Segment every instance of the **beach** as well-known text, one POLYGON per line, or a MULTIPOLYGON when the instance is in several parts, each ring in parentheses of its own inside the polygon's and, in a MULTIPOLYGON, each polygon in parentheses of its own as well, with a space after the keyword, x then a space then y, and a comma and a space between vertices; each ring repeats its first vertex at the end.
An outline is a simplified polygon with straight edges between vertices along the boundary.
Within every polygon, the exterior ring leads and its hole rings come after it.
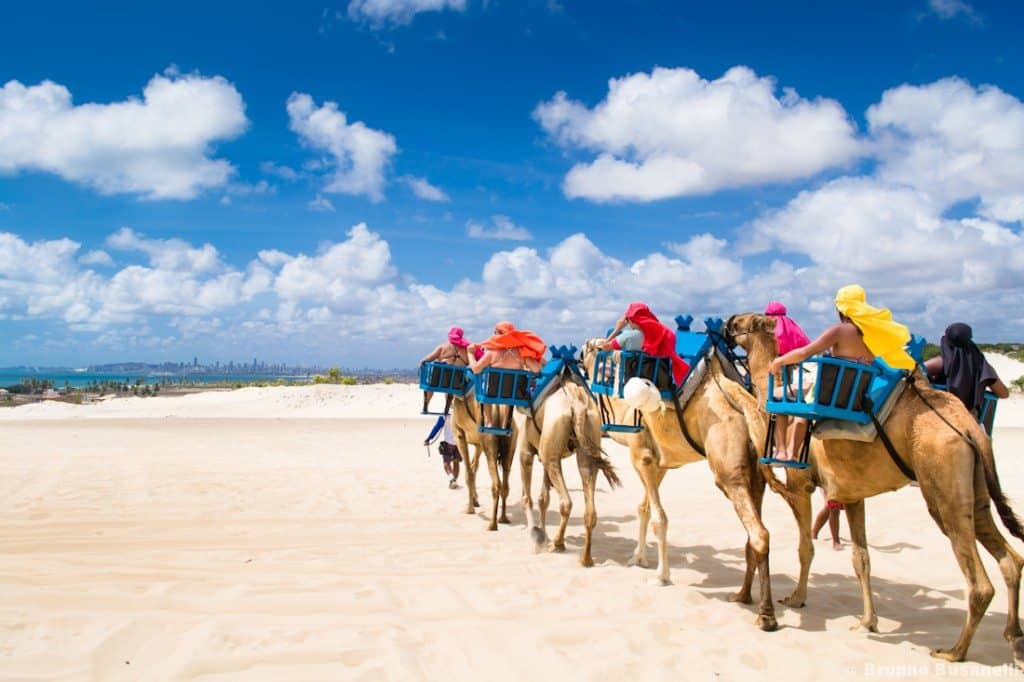
MULTIPOLYGON (((600 479, 593 569, 578 566, 583 503, 573 459, 564 461, 574 505, 565 554, 534 553, 523 524, 518 463, 513 468, 509 514, 513 524, 488 534, 483 514, 466 515, 466 490, 448 490, 438 454, 421 445, 433 418, 417 416, 421 395, 413 385, 254 388, 157 399, 126 398, 87 406, 45 403, 0 412, 0 680, 100 679, 511 680, 541 676, 591 680, 915 677, 1017 675, 1002 633, 1007 611, 1006 591, 994 561, 982 554, 996 593, 964 664, 946 664, 928 657, 929 648, 951 646, 965 617, 964 584, 948 543, 929 517, 916 487, 867 500, 867 523, 880 634, 851 631, 862 611, 859 587, 851 566, 846 521, 840 524, 845 550, 833 551, 825 530, 817 543, 807 604, 802 610, 777 605, 780 630, 767 634, 754 627, 755 607, 727 601, 742 579, 744 534, 730 504, 714 486, 707 466, 700 462, 669 473, 663 485, 673 585, 649 586, 654 571, 625 565, 634 547, 642 488, 623 447, 603 442, 625 485, 613 491, 600 479)), ((1024 512, 1024 401, 1018 395, 1000 405, 994 442, 1003 487, 1019 512, 1024 512)), ((795 524, 783 500, 768 492, 763 516, 771 533, 772 584, 776 600, 789 594, 798 571, 795 524)), ((482 503, 490 501, 487 467, 477 477, 482 503)), ((549 531, 557 519, 557 500, 548 516, 549 531)))

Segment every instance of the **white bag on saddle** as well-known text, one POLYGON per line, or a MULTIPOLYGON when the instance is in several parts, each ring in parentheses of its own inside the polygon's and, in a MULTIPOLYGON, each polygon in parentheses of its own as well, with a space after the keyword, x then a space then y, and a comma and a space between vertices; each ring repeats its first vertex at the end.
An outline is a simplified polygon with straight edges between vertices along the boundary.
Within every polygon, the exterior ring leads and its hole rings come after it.
POLYGON ((653 382, 645 378, 633 377, 626 382, 623 388, 623 398, 630 407, 644 414, 656 411, 662 408, 662 401, 660 392, 653 382))

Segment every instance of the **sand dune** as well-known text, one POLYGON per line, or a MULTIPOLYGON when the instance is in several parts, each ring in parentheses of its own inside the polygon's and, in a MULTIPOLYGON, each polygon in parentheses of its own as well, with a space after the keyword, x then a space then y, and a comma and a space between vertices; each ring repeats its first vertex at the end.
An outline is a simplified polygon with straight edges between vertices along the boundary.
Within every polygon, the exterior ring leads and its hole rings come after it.
MULTIPOLYGON (((579 568, 582 501, 572 459, 566 468, 576 504, 565 555, 531 553, 518 506, 510 513, 514 525, 487 534, 482 515, 464 515, 465 490, 448 491, 436 453, 429 459, 420 443, 432 421, 415 415, 420 399, 415 387, 392 386, 250 389, 163 399, 122 400, 89 407, 47 404, 0 412, 0 665, 0 679, 440 679, 507 680, 559 675, 567 679, 757 679, 772 677, 859 679, 867 676, 1008 675, 1009 651, 1001 636, 1007 597, 994 562, 985 560, 997 592, 965 663, 948 669, 927 656, 928 648, 952 645, 964 617, 963 583, 948 543, 931 521, 915 487, 868 501, 868 526, 881 634, 851 632, 861 608, 849 554, 818 542, 808 605, 799 610, 779 606, 780 632, 762 633, 753 626, 754 609, 726 601, 742 577, 744 534, 729 504, 713 484, 705 464, 670 472, 663 486, 674 586, 649 587, 650 571, 625 566, 633 547, 641 488, 622 447, 606 445, 626 485, 613 492, 600 482, 594 569, 579 568)), ((1024 440, 1024 412, 1016 399, 1001 407, 995 447, 1005 489, 1024 512, 1024 470, 1016 459, 1024 440)), ((795 528, 784 504, 769 493, 764 514, 772 535, 773 588, 777 599, 792 589, 797 569, 795 528)), ((516 466, 510 499, 518 501, 520 489, 516 466)), ((489 498, 485 472, 480 478, 482 500, 489 498)))

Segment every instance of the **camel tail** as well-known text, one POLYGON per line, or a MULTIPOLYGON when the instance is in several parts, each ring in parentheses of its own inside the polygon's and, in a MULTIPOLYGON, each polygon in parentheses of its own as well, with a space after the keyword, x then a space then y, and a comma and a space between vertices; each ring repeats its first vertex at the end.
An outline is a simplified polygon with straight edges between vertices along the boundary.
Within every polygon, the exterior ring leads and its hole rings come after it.
POLYGON ((1024 531, 1021 520, 1014 511, 1002 490, 994 460, 994 455, 991 440, 988 436, 981 433, 981 427, 975 424, 968 433, 968 438, 983 468, 987 488, 990 497, 995 506, 999 516, 1007 530, 1018 539, 1024 540, 1024 531))
POLYGON ((611 488, 621 487, 622 483, 611 461, 604 454, 600 445, 600 435, 595 439, 595 433, 600 434, 600 422, 588 398, 574 395, 573 404, 573 424, 577 439, 580 445, 580 451, 576 456, 588 456, 594 459, 597 467, 602 473, 611 488))

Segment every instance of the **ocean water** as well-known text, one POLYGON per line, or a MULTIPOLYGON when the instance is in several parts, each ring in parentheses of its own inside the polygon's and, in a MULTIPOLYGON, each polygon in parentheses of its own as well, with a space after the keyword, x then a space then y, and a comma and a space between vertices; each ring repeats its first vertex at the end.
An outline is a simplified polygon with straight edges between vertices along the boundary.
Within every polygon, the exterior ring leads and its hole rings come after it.
POLYGON ((176 384, 181 382, 194 384, 235 382, 248 383, 263 382, 272 383, 279 379, 296 383, 312 382, 312 376, 278 375, 227 374, 166 375, 144 373, 128 374, 120 373, 74 372, 54 373, 8 372, 0 372, 0 389, 19 383, 24 379, 51 380, 57 388, 67 385, 77 388, 86 386, 94 382, 113 381, 134 385, 138 378, 147 384, 164 383, 176 384))

